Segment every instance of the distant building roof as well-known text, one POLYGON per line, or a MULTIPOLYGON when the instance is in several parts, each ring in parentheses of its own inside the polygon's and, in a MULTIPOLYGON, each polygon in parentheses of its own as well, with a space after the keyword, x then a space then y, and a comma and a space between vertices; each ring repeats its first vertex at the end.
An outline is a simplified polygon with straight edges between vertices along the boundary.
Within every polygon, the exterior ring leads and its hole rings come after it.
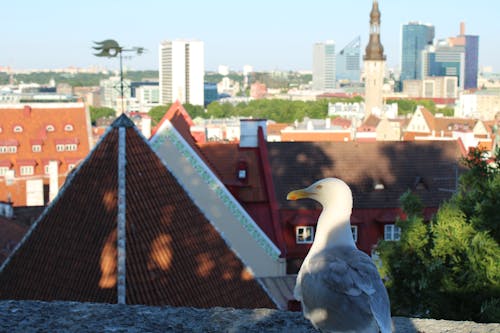
POLYGON ((399 198, 407 189, 414 190, 417 177, 423 178, 427 186, 427 190, 418 190, 418 194, 426 207, 437 207, 444 200, 450 197, 450 192, 456 188, 456 176, 455 171, 459 171, 458 159, 462 156, 459 144, 455 141, 441 141, 439 142, 367 142, 363 143, 351 142, 271 142, 267 144, 277 200, 282 209, 313 208, 316 204, 306 201, 292 202, 286 200, 286 193, 293 189, 305 187, 317 180, 327 177, 339 177, 348 183, 353 191, 354 201, 354 208, 379 208, 400 207, 399 198), (373 187, 377 184, 384 184, 384 190, 377 190, 373 187))

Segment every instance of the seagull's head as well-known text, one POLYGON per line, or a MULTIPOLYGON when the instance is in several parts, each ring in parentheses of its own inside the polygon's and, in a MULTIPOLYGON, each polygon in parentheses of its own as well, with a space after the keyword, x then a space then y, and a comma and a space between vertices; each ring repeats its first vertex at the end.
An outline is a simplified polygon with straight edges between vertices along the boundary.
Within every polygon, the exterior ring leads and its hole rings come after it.
POLYGON ((350 214, 352 210, 353 201, 352 197, 352 193, 348 185, 343 181, 337 178, 325 178, 314 183, 306 188, 292 191, 288 193, 287 200, 295 200, 307 198, 312 199, 320 203, 324 209, 329 208, 335 208, 340 213, 342 212, 350 214))

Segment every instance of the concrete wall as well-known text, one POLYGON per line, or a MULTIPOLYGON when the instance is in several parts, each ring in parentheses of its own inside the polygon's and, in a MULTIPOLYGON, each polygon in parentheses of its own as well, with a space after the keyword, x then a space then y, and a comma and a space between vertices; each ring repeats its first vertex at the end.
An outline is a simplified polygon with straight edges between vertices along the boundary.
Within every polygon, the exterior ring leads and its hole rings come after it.
MULTIPOLYGON (((225 308, 198 309, 190 308, 157 307, 68 302, 6 301, 0 301, 0 332, 7 332, 190 332, 223 332, 234 333, 238 332, 253 333, 271 332, 280 333, 317 332, 300 313, 266 309, 240 310, 225 308)), ((459 322, 440 320, 430 320, 393 317, 394 332, 411 333, 423 332, 428 333, 448 332, 463 333, 468 332, 481 333, 500 332, 500 324, 479 324, 472 322, 459 322)))

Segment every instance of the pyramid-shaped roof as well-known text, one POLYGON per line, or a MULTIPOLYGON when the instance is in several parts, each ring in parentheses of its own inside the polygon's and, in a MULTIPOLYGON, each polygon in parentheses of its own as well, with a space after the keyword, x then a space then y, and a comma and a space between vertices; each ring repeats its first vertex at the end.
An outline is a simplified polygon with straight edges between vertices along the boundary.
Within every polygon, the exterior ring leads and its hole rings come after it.
POLYGON ((196 205, 128 118, 123 115, 117 119, 83 163, 71 174, 58 196, 34 224, 18 247, 0 268, 0 299, 66 300, 115 303, 207 307, 219 306, 243 308, 276 307, 269 296, 196 205))

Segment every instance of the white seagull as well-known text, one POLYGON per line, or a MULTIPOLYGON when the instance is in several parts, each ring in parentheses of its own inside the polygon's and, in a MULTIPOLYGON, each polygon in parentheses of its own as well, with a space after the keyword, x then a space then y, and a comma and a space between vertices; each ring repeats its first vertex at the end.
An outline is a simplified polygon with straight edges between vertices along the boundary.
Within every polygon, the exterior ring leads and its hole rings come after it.
POLYGON ((327 178, 318 181, 306 188, 290 192, 287 196, 288 201, 306 198, 314 199, 324 207, 318 220, 313 244, 298 273, 294 294, 297 300, 301 301, 304 316, 309 319, 315 328, 325 332, 391 332, 392 324, 389 298, 376 267, 370 257, 356 248, 351 232, 350 219, 353 203, 351 190, 342 180, 335 178, 327 178))

